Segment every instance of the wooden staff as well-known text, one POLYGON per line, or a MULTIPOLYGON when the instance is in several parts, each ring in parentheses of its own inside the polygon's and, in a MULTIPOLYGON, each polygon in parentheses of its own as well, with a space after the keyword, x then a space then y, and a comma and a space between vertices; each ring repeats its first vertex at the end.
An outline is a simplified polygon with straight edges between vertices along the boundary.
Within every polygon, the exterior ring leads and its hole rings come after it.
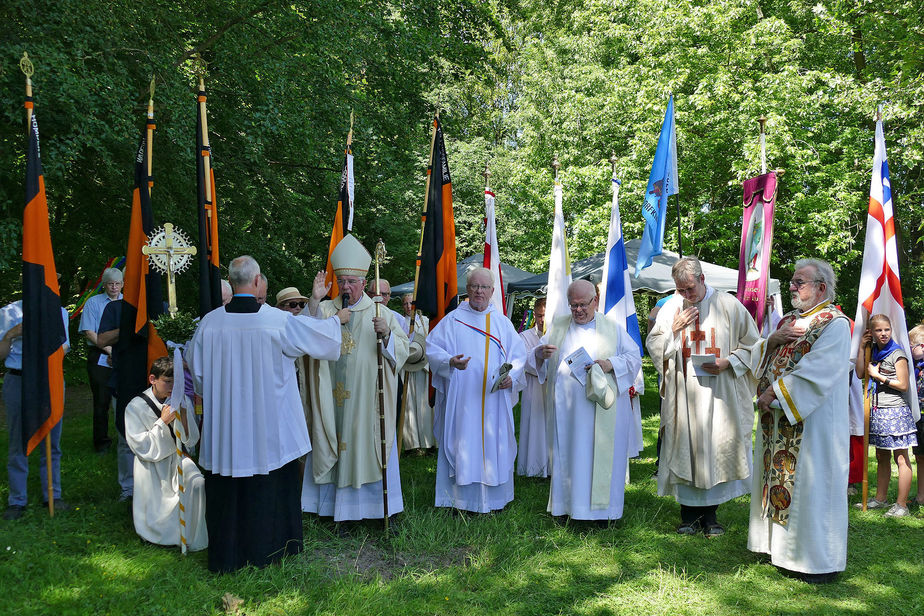
MULTIPOLYGON (((26 105, 27 131, 27 135, 31 138, 31 129, 33 109, 32 100, 33 95, 31 77, 34 73, 34 66, 25 51, 20 61, 20 67, 25 76, 26 105)), ((51 438, 50 430, 45 439, 46 466, 47 480, 47 498, 50 518, 54 516, 54 509, 53 486, 54 480, 52 466, 51 438)))
POLYGON ((871 406, 871 400, 868 389, 869 381, 869 364, 871 357, 871 346, 866 346, 864 351, 865 371, 863 382, 864 398, 864 422, 863 449, 862 501, 862 510, 867 511, 868 489, 868 457, 869 437, 871 406))
MULTIPOLYGON (((429 191, 432 173, 433 156, 435 145, 438 111, 434 118, 431 139, 431 145, 425 185, 425 194, 421 220, 421 229, 415 268, 414 284, 412 294, 412 318, 410 322, 408 335, 409 340, 413 339, 416 322, 416 301, 422 254, 422 248, 429 198, 429 191)), ((400 456, 403 449, 403 435, 407 405, 407 394, 408 386, 406 373, 402 388, 402 402, 400 418, 397 429, 398 451, 400 456)))
POLYGON ((153 132, 155 127, 153 122, 154 114, 154 106, 153 99, 155 88, 155 79, 152 75, 149 88, 150 94, 147 113, 148 121, 146 124, 146 139, 147 161, 147 181, 149 196, 150 197, 153 185, 152 172, 153 136, 153 132))
POLYGON ((174 430, 177 459, 177 463, 179 498, 179 524, 181 547, 181 553, 186 556, 187 548, 185 510, 184 499, 185 501, 185 478, 183 470, 183 463, 182 436, 177 423, 182 421, 181 416, 185 417, 185 409, 181 408, 177 411, 177 415, 174 419, 174 430))
MULTIPOLYGON (((384 334, 377 334, 377 380, 382 469, 383 513, 383 521, 384 529, 387 533, 389 527, 387 476, 387 446, 385 412, 385 400, 384 389, 385 379, 384 356, 384 334)), ((385 258, 385 247, 383 241, 379 239, 375 251, 375 274, 376 278, 375 289, 376 297, 375 308, 376 318, 380 317, 381 298, 380 285, 380 264, 385 258)))
POLYGON ((760 143, 761 165, 761 174, 767 174, 766 151, 765 126, 767 118, 763 116, 758 119, 760 126, 760 143))

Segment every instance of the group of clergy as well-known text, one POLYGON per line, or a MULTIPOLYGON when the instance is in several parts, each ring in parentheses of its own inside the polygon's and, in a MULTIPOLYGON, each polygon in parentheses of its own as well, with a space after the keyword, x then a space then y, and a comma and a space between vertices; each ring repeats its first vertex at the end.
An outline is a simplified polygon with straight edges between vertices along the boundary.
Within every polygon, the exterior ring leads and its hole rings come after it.
MULTIPOLYGON (((231 571, 248 564, 261 566, 302 550, 302 510, 341 522, 394 515, 403 511, 397 432, 421 448, 438 445, 435 506, 482 513, 503 509, 513 498, 517 446, 512 410, 523 390, 520 454, 521 474, 551 475, 548 512, 578 520, 612 521, 622 516, 628 460, 642 450, 635 384, 641 369, 640 348, 619 324, 597 311, 596 287, 582 279, 571 284, 566 295, 571 313, 557 316, 542 330, 544 306, 536 305, 538 330, 521 335, 492 300, 494 281, 489 269, 473 269, 466 282, 467 300, 432 326, 409 309, 405 319, 365 293, 371 256, 355 237, 347 235, 330 255, 340 294, 331 301, 324 271, 315 276, 311 295, 300 315, 257 303, 261 280, 259 265, 250 257, 238 257, 229 266, 234 299, 203 318, 186 352, 196 390, 204 399, 199 462, 204 472, 210 570, 231 571), (427 371, 437 396, 432 418, 408 409, 427 409, 427 371), (398 388, 402 379, 406 411, 398 418, 398 388), (305 361, 300 394, 294 360, 305 361)), ((662 307, 646 345, 661 378, 663 444, 658 494, 674 496, 681 506, 680 534, 723 535, 716 516, 718 504, 751 492, 750 550, 769 553, 773 563, 811 581, 825 581, 846 566, 847 384, 847 320, 831 305, 835 282, 830 266, 818 260, 799 262, 790 288, 794 309, 769 338, 761 338, 750 315, 735 298, 707 286, 697 259, 687 257, 673 267, 676 294, 662 307), (755 465, 751 457, 755 393, 760 417, 755 465)))

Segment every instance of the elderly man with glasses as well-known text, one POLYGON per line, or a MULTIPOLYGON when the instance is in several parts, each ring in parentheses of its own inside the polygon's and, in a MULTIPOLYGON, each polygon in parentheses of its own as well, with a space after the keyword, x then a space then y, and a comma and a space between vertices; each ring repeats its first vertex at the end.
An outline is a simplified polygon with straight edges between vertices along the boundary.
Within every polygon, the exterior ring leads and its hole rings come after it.
POLYGON ((466 288, 469 299, 443 318, 433 329, 427 340, 426 355, 430 365, 433 387, 437 390, 434 431, 439 449, 437 467, 435 505, 480 513, 503 509, 514 497, 513 470, 517 450, 512 409, 517 400, 515 384, 519 384, 523 375, 526 356, 525 347, 515 328, 499 307, 491 302, 494 286, 493 274, 487 268, 476 268, 469 275, 466 288))
POLYGON ((598 301, 593 283, 579 279, 570 285, 567 293, 571 314, 558 316, 550 324, 548 330, 530 355, 529 362, 544 385, 546 408, 550 410, 551 482, 548 510, 553 516, 566 515, 575 520, 592 520, 602 524, 622 517, 629 443, 634 417, 629 393, 641 364, 639 348, 622 326, 597 311, 598 301))
POLYGON ((408 356, 408 338, 392 311, 383 306, 377 317, 374 301, 363 292, 372 257, 353 235, 349 234, 340 241, 330 256, 340 293, 336 299, 321 301, 333 285, 325 283, 325 272, 319 272, 314 281, 312 294, 304 314, 325 319, 342 308, 350 310, 351 320, 342 327, 342 345, 340 358, 335 361, 309 360, 308 399, 310 410, 309 424, 313 451, 307 456, 302 488, 302 510, 342 522, 383 518, 383 461, 386 470, 389 516, 401 513, 403 506, 395 433, 396 419, 397 376, 408 356), (384 394, 386 434, 381 437, 377 380, 377 339, 384 341, 384 394), (382 438, 386 441, 387 459, 382 461, 382 438))
POLYGON ((661 308, 645 344, 661 377, 661 421, 663 436, 658 473, 658 491, 660 495, 673 495, 680 505, 681 523, 676 532, 686 535, 704 533, 707 538, 722 535, 726 531, 717 519, 717 505, 750 492, 752 430, 754 422, 753 398, 756 385, 755 373, 751 366, 752 348, 759 340, 758 329, 750 314, 736 298, 707 285, 699 261, 694 257, 684 257, 674 264, 672 271, 676 292, 661 308))
POLYGON ((756 440, 754 477, 751 498, 748 547, 751 551, 769 554, 773 564, 812 584, 832 581, 846 566, 847 516, 847 490, 849 455, 848 380, 850 365, 850 328, 848 319, 834 304, 836 278, 830 265, 819 259, 798 260, 789 288, 793 310, 783 317, 777 330, 765 342, 756 346, 753 361, 760 379, 757 388, 759 423, 756 440))

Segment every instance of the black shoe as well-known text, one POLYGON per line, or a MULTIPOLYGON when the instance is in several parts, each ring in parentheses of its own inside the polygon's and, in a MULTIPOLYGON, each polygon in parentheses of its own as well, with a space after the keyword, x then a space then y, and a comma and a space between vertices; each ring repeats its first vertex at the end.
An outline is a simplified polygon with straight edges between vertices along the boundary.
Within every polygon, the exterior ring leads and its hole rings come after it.
POLYGON ((685 522, 678 526, 676 530, 677 533, 683 535, 692 535, 699 534, 703 530, 701 522, 697 519, 692 522, 685 522))
POLYGON ((9 505, 3 515, 3 520, 15 520, 20 519, 24 515, 25 509, 25 505, 9 505))
POLYGON ((703 533, 704 532, 705 537, 710 538, 721 536, 725 534, 725 528, 721 525, 717 523, 713 523, 705 526, 703 533))
MULTIPOLYGON (((71 505, 65 501, 61 499, 54 499, 54 512, 65 511, 69 511, 73 509, 71 505)), ((43 507, 47 510, 48 508, 48 501, 43 501, 43 507)))
POLYGON ((804 573, 799 576, 803 581, 809 584, 825 584, 834 582, 840 572, 829 572, 831 573, 813 574, 804 573))

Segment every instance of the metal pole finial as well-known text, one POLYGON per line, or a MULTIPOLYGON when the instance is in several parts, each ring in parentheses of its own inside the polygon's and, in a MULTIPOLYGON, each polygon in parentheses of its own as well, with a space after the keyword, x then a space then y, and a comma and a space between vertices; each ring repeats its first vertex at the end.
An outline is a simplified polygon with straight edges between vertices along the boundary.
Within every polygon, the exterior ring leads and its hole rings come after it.
POLYGON ((561 165, 558 159, 557 153, 553 155, 553 157, 552 166, 554 170, 555 179, 557 180, 558 179, 559 169, 561 165))
POLYGON ((613 173, 615 173, 617 158, 615 154, 615 152, 613 152, 610 157, 609 161, 611 165, 613 173))
POLYGON ((208 63, 203 57, 200 52, 196 51, 191 57, 192 65, 194 74, 201 79, 205 75, 208 63))
POLYGON ((34 66, 28 56, 28 52, 24 52, 20 60, 19 65, 21 70, 27 78, 31 78, 34 73, 34 66))
POLYGON ((760 123, 761 133, 763 134, 765 131, 765 127, 767 120, 768 119, 764 116, 760 116, 762 117, 758 118, 758 122, 760 123))
POLYGON ((150 99, 153 100, 155 89, 155 76, 152 75, 150 82, 149 90, 150 94, 150 99))
POLYGON ((487 162, 486 161, 485 166, 482 175, 485 179, 485 185, 487 186, 489 183, 489 179, 492 175, 489 168, 489 163, 487 162))

